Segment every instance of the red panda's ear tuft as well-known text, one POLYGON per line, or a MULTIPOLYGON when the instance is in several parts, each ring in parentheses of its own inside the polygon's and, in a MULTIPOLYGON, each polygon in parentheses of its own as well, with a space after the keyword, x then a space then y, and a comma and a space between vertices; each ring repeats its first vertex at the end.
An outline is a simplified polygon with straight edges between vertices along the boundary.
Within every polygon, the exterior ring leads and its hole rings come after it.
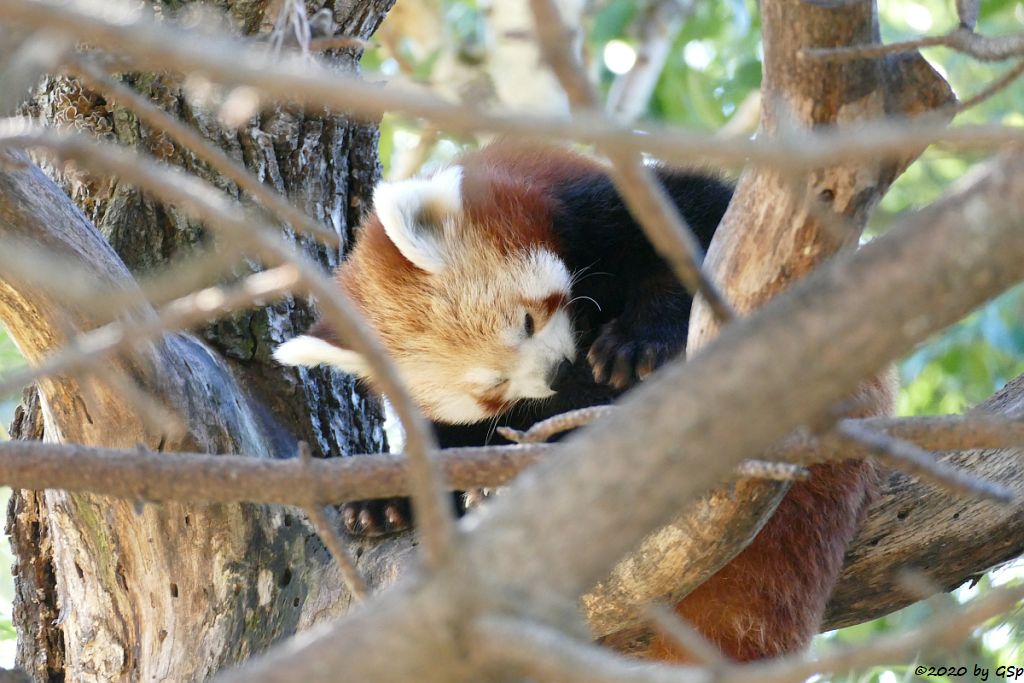
POLYGON ((374 192, 374 208, 389 239, 408 260, 416 266, 430 273, 440 273, 448 262, 446 230, 462 212, 462 167, 454 166, 440 172, 428 179, 414 179, 378 185, 374 192))
POLYGON ((273 357, 280 363, 286 365, 311 367, 323 364, 329 365, 350 374, 365 378, 369 375, 369 366, 361 355, 348 349, 344 349, 318 337, 307 335, 301 335, 282 344, 274 350, 273 357))

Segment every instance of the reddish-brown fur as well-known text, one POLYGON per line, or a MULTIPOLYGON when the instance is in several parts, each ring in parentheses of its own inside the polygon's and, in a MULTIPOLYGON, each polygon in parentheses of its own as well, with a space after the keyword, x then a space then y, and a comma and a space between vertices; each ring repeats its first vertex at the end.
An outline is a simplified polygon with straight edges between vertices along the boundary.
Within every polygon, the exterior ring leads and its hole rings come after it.
MULTIPOLYGON (((811 481, 796 483, 756 539, 745 550, 677 605, 676 611, 732 659, 750 660, 794 652, 804 648, 818 629, 827 600, 841 569, 843 556, 875 488, 876 472, 870 463, 859 461, 813 467, 811 481)), ((462 189, 464 214, 498 257, 536 243, 559 251, 551 221, 551 188, 602 169, 598 162, 546 146, 500 142, 457 161, 465 168, 462 189)), ((413 337, 422 337, 432 349, 438 364, 447 363, 445 353, 465 354, 481 337, 464 310, 431 308, 426 274, 408 261, 391 242, 376 215, 370 215, 361 229, 355 250, 338 272, 338 281, 377 328, 386 347, 392 352, 413 337)), ((890 411, 891 391, 888 380, 878 380, 863 393, 870 398, 858 415, 886 414, 890 411)), ((566 301, 559 295, 535 302, 524 302, 540 324, 566 301)), ((492 415, 507 407, 499 389, 475 396, 475 400, 492 415)), ((649 654, 660 659, 683 661, 688 657, 660 639, 649 654)), ((322 325, 311 333, 338 342, 322 325)))
MULTIPOLYGON (((865 511, 877 489, 877 471, 873 462, 862 460, 812 466, 810 480, 795 483, 757 537, 740 554, 675 606, 676 612, 729 657, 742 662, 804 650, 819 629, 827 601, 837 581, 847 547, 854 537, 865 511)), ((853 416, 863 417, 890 413, 895 379, 887 376, 867 384, 859 396, 861 404, 853 416)), ((657 638, 649 654, 652 658, 682 662, 692 660, 663 638, 657 638)))

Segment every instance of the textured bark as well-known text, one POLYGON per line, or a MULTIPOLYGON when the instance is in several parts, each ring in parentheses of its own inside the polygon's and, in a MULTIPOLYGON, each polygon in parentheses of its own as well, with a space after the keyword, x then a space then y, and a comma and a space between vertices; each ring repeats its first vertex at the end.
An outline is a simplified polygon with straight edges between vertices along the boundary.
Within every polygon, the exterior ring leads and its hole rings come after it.
MULTIPOLYGON (((841 165, 816 170, 804 177, 785 176, 771 169, 751 168, 744 173, 707 256, 705 267, 739 313, 748 313, 845 247, 855 247, 871 211, 894 180, 914 158, 915 154, 895 162, 841 165)), ((866 44, 878 41, 873 2, 844 3, 841 7, 825 8, 797 0, 773 0, 762 3, 765 47, 762 135, 775 134, 781 125, 807 129, 848 125, 889 116, 913 116, 939 109, 954 98, 948 85, 917 52, 890 60, 860 60, 849 63, 806 62, 796 57, 800 48, 866 44)), ((750 481, 708 498, 678 523, 652 535, 632 558, 585 600, 595 618, 595 627, 610 645, 633 651, 645 651, 650 636, 627 606, 655 599, 679 600, 726 563, 756 535, 790 488, 786 482, 750 481), (714 544, 707 541, 707 529, 718 530, 714 544), (630 598, 608 602, 610 596, 630 598)), ((689 353, 708 343, 719 331, 713 315, 699 300, 691 317, 689 353)), ((821 467, 818 476, 828 477, 829 466, 821 467)), ((798 490, 810 485, 797 483, 798 490)))
MULTIPOLYGON (((18 560, 15 622, 22 634, 17 662, 39 681, 198 680, 346 607, 349 599, 325 549, 301 517, 284 508, 257 505, 155 506, 88 495, 51 491, 15 493, 8 518, 18 560)), ((317 455, 332 456, 379 450, 384 442, 378 403, 360 393, 349 379, 324 371, 286 371, 271 363, 269 349, 309 324, 313 316, 305 303, 291 301, 224 319, 201 331, 202 339, 176 334, 109 364, 96 380, 62 377, 41 383, 38 399, 23 406, 11 435, 87 444, 279 457, 294 451, 295 437, 308 441, 317 455), (124 386, 147 391, 159 405, 182 418, 185 430, 179 434, 146 418, 124 386)), ((211 238, 175 208, 161 206, 131 187, 130 179, 100 178, 49 169, 84 213, 74 210, 62 192, 33 167, 0 170, 0 236, 33 239, 83 265, 103 287, 133 287, 132 276, 155 272, 194 253, 211 238)), ((378 174, 375 126, 338 117, 281 110, 258 117, 235 132, 221 129, 213 116, 183 99, 178 83, 166 75, 126 74, 123 79, 193 126, 344 239, 360 218, 378 174)), ((65 77, 50 77, 26 108, 44 119, 90 131, 168 160, 237 194, 237 190, 156 131, 148 130, 130 113, 65 77)), ((8 323, 16 343, 31 362, 58 347, 72 331, 89 329, 100 322, 23 282, 0 278, 0 321, 8 323)), ((369 37, 392 1, 337 3, 338 33, 369 37)), ((232 21, 245 32, 265 31, 274 18, 265 14, 272 2, 226 2, 232 21)), ((295 238, 327 268, 336 265, 342 252, 295 238)), ((356 55, 344 51, 332 56, 339 69, 356 70, 356 55)), ((373 581, 374 545, 359 548, 373 581)), ((257 266, 245 263, 224 277, 233 278, 257 266)))
MULTIPOLYGON (((1003 505, 990 501, 958 497, 895 472, 889 474, 881 496, 869 509, 867 519, 845 559, 844 572, 828 607, 825 627, 831 629, 851 625, 884 615, 913 603, 920 597, 898 589, 900 572, 914 570, 926 577, 940 590, 950 590, 1000 564, 1019 557, 1024 550, 1024 484, 1022 480, 1022 451, 1018 449, 987 449, 949 452, 943 455, 942 461, 970 471, 981 478, 1008 486, 1017 495, 1013 502, 1003 505)), ((996 415, 1016 420, 1024 419, 1024 378, 1022 374, 972 412, 996 415)))

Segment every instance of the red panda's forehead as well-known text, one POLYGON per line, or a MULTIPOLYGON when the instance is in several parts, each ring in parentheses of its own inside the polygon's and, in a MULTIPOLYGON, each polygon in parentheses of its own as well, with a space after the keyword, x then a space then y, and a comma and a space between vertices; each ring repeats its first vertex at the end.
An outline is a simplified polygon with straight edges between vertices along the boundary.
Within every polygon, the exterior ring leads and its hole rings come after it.
POLYGON ((491 170, 482 170, 475 173, 471 166, 466 171, 463 181, 463 220, 467 221, 467 228, 491 240, 495 247, 504 253, 532 246, 544 246, 556 249, 556 241, 553 229, 553 201, 543 189, 526 178, 518 178, 491 170))

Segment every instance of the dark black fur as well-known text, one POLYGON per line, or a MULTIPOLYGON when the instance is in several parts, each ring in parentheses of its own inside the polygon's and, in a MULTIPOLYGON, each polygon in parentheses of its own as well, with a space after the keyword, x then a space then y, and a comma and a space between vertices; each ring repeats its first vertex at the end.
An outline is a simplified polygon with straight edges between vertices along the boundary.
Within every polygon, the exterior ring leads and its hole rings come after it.
MULTIPOLYGON (((572 312, 578 336, 578 357, 567 385, 550 399, 523 401, 498 418, 471 425, 433 424, 440 447, 474 446, 509 443, 494 431, 497 425, 525 430, 536 422, 573 409, 609 403, 640 378, 645 363, 650 370, 685 350, 691 304, 690 296, 646 238, 607 176, 598 172, 560 188, 554 226, 561 244, 561 254, 571 273, 579 276, 572 288, 572 312), (617 378, 617 388, 608 384, 611 377, 617 378)), ((720 180, 706 175, 658 168, 657 175, 705 251, 731 199, 732 188, 720 180)), ((405 527, 409 508, 405 500, 360 501, 346 506, 345 519, 351 531, 366 533, 390 532, 405 527)))
MULTIPOLYGON (((623 391, 595 381, 587 355, 600 336, 598 352, 610 372, 621 353, 633 372, 646 348, 657 353, 657 366, 685 349, 692 299, 648 241, 606 175, 595 174, 563 188, 558 194, 560 208, 553 223, 562 245, 561 255, 573 275, 580 273, 572 289, 572 312, 579 339, 577 359, 569 386, 550 399, 522 402, 498 419, 467 426, 434 424, 441 447, 468 446, 508 443, 493 430, 495 424, 524 430, 538 421, 569 410, 609 403, 623 391)), ((705 251, 731 199, 732 188, 720 180, 704 175, 661 168, 657 175, 705 251)))

